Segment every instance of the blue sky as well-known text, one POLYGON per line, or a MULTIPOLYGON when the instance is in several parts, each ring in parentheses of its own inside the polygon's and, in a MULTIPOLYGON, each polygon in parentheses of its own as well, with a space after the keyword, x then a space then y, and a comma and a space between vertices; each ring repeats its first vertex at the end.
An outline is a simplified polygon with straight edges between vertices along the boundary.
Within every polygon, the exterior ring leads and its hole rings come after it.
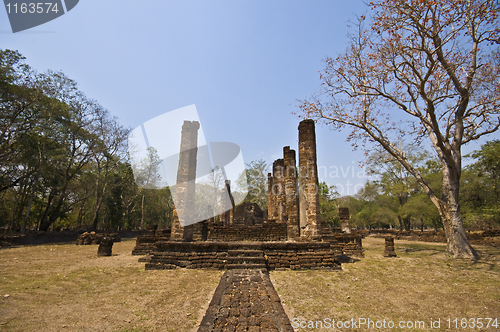
MULTIPOLYGON (((320 82, 318 72, 323 67, 322 60, 328 56, 333 56, 345 49, 348 20, 367 11, 362 1, 317 0, 313 1, 275 0, 219 1, 193 0, 172 1, 162 0, 133 1, 119 0, 82 0, 72 11, 50 22, 23 32, 12 34, 5 10, 0 10, 0 48, 18 49, 27 59, 27 63, 39 71, 60 70, 78 83, 81 90, 109 110, 125 126, 133 128, 158 115, 187 105, 196 104, 207 141, 233 142, 241 147, 245 162, 262 158, 269 163, 282 156, 282 149, 285 144, 297 149, 297 130, 299 119, 291 113, 297 109, 297 99, 303 99, 318 91, 320 82)), ((363 161, 363 151, 352 151, 351 144, 344 142, 348 132, 335 132, 323 125, 317 125, 318 162, 320 178, 331 185, 335 184, 343 194, 353 194, 355 186, 366 182, 357 165, 363 161)), ((479 148, 477 144, 463 151, 479 148)))

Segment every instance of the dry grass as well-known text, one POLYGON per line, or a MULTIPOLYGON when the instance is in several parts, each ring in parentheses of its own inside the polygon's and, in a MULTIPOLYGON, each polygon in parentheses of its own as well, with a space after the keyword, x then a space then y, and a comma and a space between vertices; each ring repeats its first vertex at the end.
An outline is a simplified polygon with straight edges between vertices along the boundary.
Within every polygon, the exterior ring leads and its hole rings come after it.
POLYGON ((201 319, 220 278, 222 271, 175 270, 165 271, 144 271, 144 263, 137 263, 138 257, 130 255, 136 241, 128 240, 113 244, 113 257, 97 257, 97 245, 77 246, 73 244, 30 246, 0 250, 0 331, 183 331, 196 330, 196 323, 201 319))
MULTIPOLYGON (((97 246, 53 245, 30 246, 0 250, 0 331, 195 331, 223 272, 217 271, 177 270, 169 271, 144 271, 144 263, 137 263, 138 256, 131 256, 134 240, 114 244, 112 257, 96 257, 97 246)), ((383 258, 383 239, 367 238, 364 243, 366 257, 355 263, 343 265, 343 271, 335 272, 301 271, 277 271, 271 273, 271 278, 283 301, 289 317, 307 320, 364 318, 374 320, 411 321, 441 318, 443 328, 445 318, 500 317, 500 249, 478 247, 483 258, 476 262, 452 259, 445 256, 443 244, 401 241, 395 241, 397 258, 383 258)), ((349 331, 364 331, 358 328, 349 331)))
MULTIPOLYGON (((280 271, 271 273, 272 280, 283 302, 290 319, 296 318, 300 321, 321 320, 328 318, 342 321, 363 318, 374 321, 391 320, 397 324, 401 321, 424 321, 428 330, 430 319, 436 320, 441 317, 441 328, 450 332, 456 328, 444 329, 446 318, 456 319, 469 318, 489 317, 497 318, 500 325, 500 252, 499 248, 476 247, 482 256, 479 261, 456 260, 445 255, 445 244, 402 241, 395 240, 397 258, 383 258, 384 239, 368 238, 363 241, 366 257, 352 264, 344 264, 342 273, 307 271, 280 271)), ((331 329, 306 329, 299 331, 330 331, 331 329)), ((368 329, 356 328, 350 331, 362 331, 368 329)), ((407 330, 418 331, 414 327, 407 330)), ((390 330, 381 328, 376 331, 390 330)))

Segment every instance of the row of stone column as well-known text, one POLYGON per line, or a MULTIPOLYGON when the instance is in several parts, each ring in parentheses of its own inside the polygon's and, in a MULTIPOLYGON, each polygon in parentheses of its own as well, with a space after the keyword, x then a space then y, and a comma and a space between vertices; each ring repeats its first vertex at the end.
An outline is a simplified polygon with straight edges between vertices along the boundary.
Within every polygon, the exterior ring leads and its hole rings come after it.
POLYGON ((316 148, 315 125, 313 120, 302 120, 299 125, 299 162, 297 174, 296 153, 288 146, 283 148, 283 159, 278 159, 273 162, 272 173, 268 173, 268 219, 287 223, 287 231, 289 240, 299 237, 313 239, 321 236, 321 225, 320 221, 317 162, 316 148))
MULTIPOLYGON (((300 236, 310 239, 321 237, 321 224, 320 219, 316 146, 315 125, 313 120, 308 119, 300 122, 298 129, 299 143, 298 150, 299 158, 297 175, 296 154, 289 146, 284 147, 283 153, 284 157, 275 161, 273 165, 273 172, 268 174, 269 187, 268 202, 268 219, 287 223, 288 238, 293 239, 300 236)), ((201 225, 192 225, 181 227, 180 216, 188 220, 194 217, 194 190, 196 175, 197 140, 199 125, 198 121, 185 121, 182 128, 177 184, 175 191, 176 203, 173 218, 171 240, 193 240, 193 234, 199 234, 201 225)), ((221 214, 221 221, 226 227, 231 224, 231 216, 234 212, 234 203, 231 199, 231 207, 221 214)), ((230 192, 229 183, 226 183, 226 191, 230 192)))

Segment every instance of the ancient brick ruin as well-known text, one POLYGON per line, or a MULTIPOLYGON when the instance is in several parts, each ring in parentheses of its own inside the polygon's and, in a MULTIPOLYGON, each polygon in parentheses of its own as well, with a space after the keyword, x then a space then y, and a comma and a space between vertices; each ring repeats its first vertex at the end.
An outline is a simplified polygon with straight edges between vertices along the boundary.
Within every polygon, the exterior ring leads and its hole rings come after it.
POLYGON ((169 241, 171 234, 171 229, 162 230, 162 229, 158 230, 156 225, 147 225, 145 235, 139 235, 136 240, 136 245, 132 251, 132 255, 142 255, 140 256, 148 255, 153 248, 154 244, 159 241, 169 241))
POLYGON ((119 234, 117 233, 97 233, 94 231, 90 231, 92 232, 85 232, 79 235, 78 238, 75 243, 77 245, 83 245, 100 244, 104 237, 112 238, 114 243, 115 242, 120 242, 121 238, 119 234))
POLYGON ((296 158, 296 152, 288 146, 283 148, 283 157, 273 162, 272 172, 268 174, 268 209, 264 212, 256 203, 244 202, 236 207, 231 194, 231 182, 226 180, 224 189, 221 193, 220 215, 191 225, 190 218, 194 218, 193 205, 195 190, 198 121, 185 121, 181 132, 181 145, 175 193, 176 201, 171 232, 164 230, 159 234, 157 228, 148 230, 146 235, 138 237, 133 254, 142 255, 151 254, 146 260, 146 269, 198 268, 230 269, 234 268, 301 269, 322 269, 335 270, 340 268, 340 260, 353 257, 363 257, 361 235, 351 231, 349 224, 349 209, 339 209, 341 228, 327 227, 320 217, 319 202, 315 126, 313 120, 303 120, 298 126, 298 165, 296 158), (229 199, 225 198, 229 192, 229 199))

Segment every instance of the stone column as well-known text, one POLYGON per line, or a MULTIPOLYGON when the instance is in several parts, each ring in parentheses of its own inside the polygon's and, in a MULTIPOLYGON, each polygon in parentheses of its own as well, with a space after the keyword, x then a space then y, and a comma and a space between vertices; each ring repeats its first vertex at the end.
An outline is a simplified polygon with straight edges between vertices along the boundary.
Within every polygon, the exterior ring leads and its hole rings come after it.
POLYGON ((283 222, 285 219, 285 193, 284 164, 284 159, 278 159, 273 162, 273 182, 272 193, 274 196, 273 216, 268 219, 273 219, 279 222, 283 222))
POLYGON ((296 155, 295 150, 291 150, 289 146, 285 146, 284 149, 284 166, 285 188, 285 194, 287 218, 287 237, 289 241, 299 237, 299 230, 298 209, 299 205, 297 191, 297 183, 296 160, 296 155))
POLYGON ((275 210, 275 196, 273 193, 273 180, 272 173, 268 173, 268 209, 267 220, 272 220, 274 216, 275 210))
POLYGON ((385 238, 385 244, 384 257, 397 257, 397 256, 394 250, 394 239, 392 236, 388 236, 386 237, 385 238))
POLYGON ((339 221, 341 230, 346 233, 351 233, 350 222, 349 208, 339 208, 339 221))
POLYGON ((177 180, 175 190, 175 204, 176 214, 173 218, 171 236, 171 240, 177 240, 192 241, 193 237, 193 227, 192 222, 194 218, 194 206, 196 171, 197 143, 198 131, 200 126, 198 121, 184 121, 182 128, 178 170, 177 175, 177 180), (191 224, 183 227, 182 225, 191 224))
POLYGON ((318 180, 315 129, 314 120, 308 119, 300 122, 298 129, 299 129, 299 206, 300 219, 301 236, 311 239, 317 238, 321 236, 321 229, 319 203, 318 180))
POLYGON ((215 218, 213 215, 214 213, 213 209, 211 205, 208 205, 207 209, 208 211, 208 215, 211 215, 212 217, 209 218, 207 224, 206 232, 206 236, 205 240, 208 240, 210 237, 211 229, 212 231, 215 225, 215 218))
POLYGON ((229 216, 229 225, 231 225, 231 227, 234 223, 234 213, 235 205, 234 200, 232 194, 230 184, 231 186, 231 181, 229 180, 225 180, 226 189, 229 196, 231 207, 230 205, 229 216))
POLYGON ((220 208, 220 222, 221 226, 225 227, 229 227, 230 215, 229 208, 227 200, 226 190, 225 189, 221 191, 220 198, 220 203, 221 201, 220 208))

